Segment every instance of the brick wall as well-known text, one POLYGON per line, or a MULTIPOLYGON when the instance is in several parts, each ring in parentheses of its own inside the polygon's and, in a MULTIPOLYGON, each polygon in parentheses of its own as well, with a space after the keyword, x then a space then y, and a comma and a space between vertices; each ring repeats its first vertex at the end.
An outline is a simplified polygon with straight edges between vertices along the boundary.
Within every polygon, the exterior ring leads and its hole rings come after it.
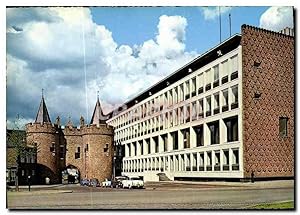
POLYGON ((244 25, 242 27, 242 38, 241 43, 242 47, 243 85, 242 89, 243 105, 243 119, 244 177, 250 177, 253 170, 255 177, 287 177, 294 176, 294 83, 294 77, 295 73, 294 62, 294 38, 277 33, 244 25), (284 138, 280 137, 279 132, 279 117, 288 117, 288 136, 284 138), (260 98, 254 98, 254 93, 261 93, 260 98), (253 66, 256 62, 261 65, 253 66))

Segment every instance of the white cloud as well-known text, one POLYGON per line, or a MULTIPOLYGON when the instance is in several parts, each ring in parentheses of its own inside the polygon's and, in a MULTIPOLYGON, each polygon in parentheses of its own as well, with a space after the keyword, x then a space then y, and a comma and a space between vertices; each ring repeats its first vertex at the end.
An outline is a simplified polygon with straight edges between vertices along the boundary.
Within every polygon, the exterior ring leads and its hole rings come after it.
POLYGON ((293 8, 291 7, 277 7, 273 6, 275 7, 271 7, 264 12, 260 18, 260 27, 263 28, 270 30, 277 31, 279 31, 285 28, 285 27, 289 27, 293 28, 294 24, 293 19, 293 8))
POLYGON ((226 13, 232 10, 233 7, 229 6, 222 6, 220 7, 201 7, 201 10, 204 16, 205 20, 212 20, 216 19, 219 15, 220 12, 221 14, 221 15, 226 13))
POLYGON ((11 30, 7 31, 7 116, 9 121, 19 113, 27 119, 35 117, 40 100, 41 89, 44 88, 45 97, 49 113, 53 122, 58 114, 64 123, 71 116, 73 122, 78 123, 80 115, 85 117, 88 110, 88 117, 87 122, 89 122, 96 100, 97 91, 100 91, 101 104, 106 113, 155 83, 174 71, 195 57, 196 53, 185 52, 185 31, 188 21, 182 16, 160 16, 157 27, 157 35, 153 38, 133 47, 123 44, 118 44, 114 41, 112 32, 108 30, 105 26, 94 23, 88 8, 43 8, 41 12, 36 8, 31 10, 18 8, 8 11, 7 27, 11 30), (86 84, 85 79, 83 55, 83 44, 85 45, 86 63, 86 84), (88 103, 86 106, 86 99, 85 84, 87 88, 87 97, 88 103), (14 32, 21 29, 19 33, 14 32), (83 40, 83 30, 85 40, 83 40))

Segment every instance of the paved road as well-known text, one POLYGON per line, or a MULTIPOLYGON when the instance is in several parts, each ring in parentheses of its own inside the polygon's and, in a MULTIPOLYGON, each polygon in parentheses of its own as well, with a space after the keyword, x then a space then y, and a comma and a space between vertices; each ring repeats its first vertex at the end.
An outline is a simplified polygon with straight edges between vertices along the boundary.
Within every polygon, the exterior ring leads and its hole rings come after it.
POLYGON ((191 189, 166 190, 154 189, 132 190, 114 189, 115 190, 98 188, 93 189, 87 188, 75 188, 73 193, 61 192, 54 193, 48 192, 40 192, 38 191, 29 193, 23 192, 18 193, 14 192, 8 192, 8 208, 13 209, 101 209, 219 209, 223 208, 228 209, 237 209, 244 208, 251 205, 279 201, 294 200, 294 188, 278 188, 256 189, 235 188, 233 189, 205 189, 191 189))

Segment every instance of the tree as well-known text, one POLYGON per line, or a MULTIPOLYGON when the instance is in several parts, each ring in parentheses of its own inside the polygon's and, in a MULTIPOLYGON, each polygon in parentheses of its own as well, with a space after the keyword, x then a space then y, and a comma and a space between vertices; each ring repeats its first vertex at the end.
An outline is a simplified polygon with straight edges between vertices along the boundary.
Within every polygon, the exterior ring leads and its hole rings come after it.
POLYGON ((14 122, 14 126, 12 130, 7 130, 7 145, 13 149, 15 157, 14 157, 16 165, 16 173, 15 182, 16 190, 19 191, 19 171, 21 158, 25 158, 28 156, 36 155, 38 151, 38 146, 32 143, 28 143, 27 140, 27 135, 24 129, 25 125, 24 124, 22 125, 20 116, 18 114, 15 121, 14 122))

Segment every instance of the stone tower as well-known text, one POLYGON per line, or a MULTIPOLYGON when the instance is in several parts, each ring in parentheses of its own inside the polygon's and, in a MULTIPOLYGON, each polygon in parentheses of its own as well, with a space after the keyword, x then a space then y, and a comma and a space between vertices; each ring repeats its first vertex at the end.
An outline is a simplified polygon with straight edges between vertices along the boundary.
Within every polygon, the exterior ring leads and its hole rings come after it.
POLYGON ((58 126, 52 124, 49 116, 45 101, 43 95, 42 97, 35 121, 34 123, 30 123, 26 125, 27 143, 32 144, 37 146, 37 173, 39 176, 39 183, 44 183, 46 177, 50 178, 50 183, 59 183, 59 170, 58 165, 59 163, 57 153, 59 147, 58 142, 59 137, 58 126))
POLYGON ((43 95, 42 97, 40 106, 34 123, 30 123, 26 125, 27 138, 27 142, 30 143, 36 144, 38 148, 37 159, 37 163, 38 167, 37 172, 39 183, 45 183, 45 179, 46 177, 50 178, 50 183, 60 183, 62 178, 62 172, 70 167, 77 169, 79 173, 79 179, 86 178, 96 178, 101 181, 112 177, 113 169, 113 128, 107 125, 106 122, 107 116, 103 115, 99 99, 98 97, 90 124, 85 124, 83 116, 80 119, 80 126, 78 127, 74 126, 70 118, 64 129, 60 125, 60 120, 58 116, 55 124, 52 125, 45 102, 43 95))

